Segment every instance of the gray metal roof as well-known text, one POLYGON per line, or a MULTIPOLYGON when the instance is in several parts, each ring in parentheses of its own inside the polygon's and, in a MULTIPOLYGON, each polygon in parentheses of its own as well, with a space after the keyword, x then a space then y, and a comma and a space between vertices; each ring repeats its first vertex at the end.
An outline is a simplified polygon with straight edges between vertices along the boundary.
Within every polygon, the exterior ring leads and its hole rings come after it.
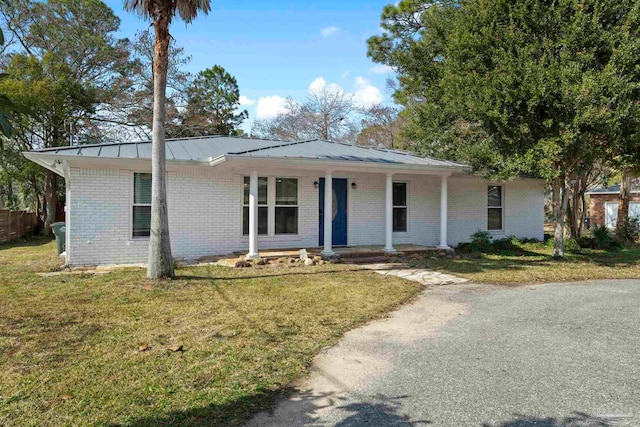
MULTIPOLYGON (((620 188, 621 186, 622 185, 618 184, 617 185, 613 185, 608 187, 603 187, 591 190, 586 193, 588 194, 616 194, 620 192, 620 188)), ((631 190, 632 193, 640 193, 640 185, 632 185, 631 190)))
MULTIPOLYGON (((298 141, 282 141, 221 136, 209 136, 196 138, 170 139, 166 141, 166 160, 202 161, 227 155, 238 157, 285 158, 294 158, 316 160, 326 160, 431 166, 440 167, 465 168, 463 164, 419 156, 415 154, 398 150, 372 148, 320 140, 298 141)), ((151 159, 151 140, 140 142, 130 142, 62 147, 36 150, 32 152, 59 155, 100 158, 151 159)))
POLYGON ((465 165, 458 163, 419 156, 409 152, 397 150, 366 147, 321 140, 310 140, 278 145, 270 147, 260 148, 229 154, 234 154, 251 157, 296 158, 302 159, 369 162, 393 164, 406 164, 445 167, 464 167, 465 165))

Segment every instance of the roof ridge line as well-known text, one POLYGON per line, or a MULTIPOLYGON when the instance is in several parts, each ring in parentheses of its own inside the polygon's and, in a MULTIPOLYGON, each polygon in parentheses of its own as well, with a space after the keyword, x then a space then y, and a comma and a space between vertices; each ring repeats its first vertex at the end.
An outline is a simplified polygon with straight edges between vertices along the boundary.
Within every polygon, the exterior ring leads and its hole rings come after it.
POLYGON ((287 142, 281 144, 266 146, 268 147, 262 147, 249 150, 240 151, 236 152, 230 152, 226 154, 237 155, 246 154, 264 150, 275 148, 277 148, 305 143, 314 141, 316 140, 303 140, 299 141, 287 142))

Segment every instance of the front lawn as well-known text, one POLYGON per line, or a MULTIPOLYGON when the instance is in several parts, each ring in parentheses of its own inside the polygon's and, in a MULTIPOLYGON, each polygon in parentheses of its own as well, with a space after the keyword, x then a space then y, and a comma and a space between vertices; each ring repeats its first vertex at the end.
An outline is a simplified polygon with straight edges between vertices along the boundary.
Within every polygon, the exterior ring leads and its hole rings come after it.
POLYGON ((0 425, 22 426, 105 425, 159 426, 237 424, 254 412, 269 406, 273 400, 293 380, 300 377, 320 350, 335 343, 344 332, 387 312, 416 295, 421 289, 416 283, 341 266, 289 267, 241 270, 210 266, 178 269, 178 280, 153 284, 147 281, 141 269, 121 270, 104 275, 64 275, 40 277, 35 272, 53 271, 59 263, 52 242, 36 240, 26 243, 0 246, 0 425), (171 351, 171 347, 182 345, 182 351, 171 351))
POLYGON ((567 253, 564 261, 554 261, 551 257, 552 247, 543 243, 516 243, 516 247, 510 250, 496 251, 486 254, 461 254, 462 259, 433 258, 429 256, 409 261, 414 265, 433 269, 469 279, 478 283, 511 284, 575 281, 597 279, 609 279, 640 278, 640 245, 616 251, 609 251, 584 249, 581 254, 567 253))

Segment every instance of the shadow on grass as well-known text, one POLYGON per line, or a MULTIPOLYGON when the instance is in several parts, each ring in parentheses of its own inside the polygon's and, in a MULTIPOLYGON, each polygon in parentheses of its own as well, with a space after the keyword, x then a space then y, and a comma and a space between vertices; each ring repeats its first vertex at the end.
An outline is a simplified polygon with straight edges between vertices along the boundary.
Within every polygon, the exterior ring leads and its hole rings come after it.
POLYGON ((350 270, 326 270, 304 271, 281 271, 273 270, 273 274, 261 274, 257 271, 246 274, 242 273, 236 276, 224 276, 216 275, 218 276, 192 275, 177 275, 174 280, 183 280, 187 281, 192 280, 227 280, 231 281, 236 280, 244 280, 270 278, 275 278, 289 276, 306 276, 330 274, 342 274, 356 272, 371 271, 363 269, 360 270, 356 269, 350 270))
POLYGON ((0 250, 5 250, 14 248, 25 247, 33 247, 45 245, 49 243, 55 239, 53 235, 50 236, 34 235, 32 236, 24 237, 13 241, 0 243, 0 250))
POLYGON ((449 272, 453 274, 478 273, 492 271, 516 271, 537 268, 573 267, 578 269, 582 266, 592 266, 613 268, 618 267, 632 267, 640 264, 640 249, 634 248, 612 252, 598 251, 586 251, 580 254, 567 253, 564 260, 553 260, 549 254, 524 250, 520 251, 507 250, 495 251, 485 254, 464 254, 461 260, 445 259, 425 259, 411 265, 418 266, 449 272))
MULTIPOLYGON (((272 418, 273 412, 260 414, 258 419, 248 425, 278 425, 287 426, 318 425, 319 420, 318 410, 333 406, 345 418, 333 425, 337 427, 376 426, 409 426, 428 425, 433 423, 427 420, 413 420, 408 415, 400 414, 401 400, 409 396, 387 397, 380 395, 372 396, 365 401, 348 402, 342 397, 336 396, 330 392, 325 393, 297 392, 294 399, 283 401, 286 411, 276 414, 276 418, 272 418)), ((110 427, 123 426, 137 427, 166 426, 185 426, 196 427, 201 426, 240 425, 249 420, 251 416, 265 410, 272 411, 278 401, 293 391, 260 392, 222 405, 213 404, 205 407, 173 412, 156 417, 142 418, 117 424, 111 424, 110 427)))
POLYGON ((631 416, 626 414, 618 415, 613 414, 609 415, 591 415, 580 412, 574 412, 572 415, 564 418, 542 418, 519 415, 515 415, 516 419, 496 424, 483 424, 482 427, 596 427, 631 426, 632 421, 631 416))

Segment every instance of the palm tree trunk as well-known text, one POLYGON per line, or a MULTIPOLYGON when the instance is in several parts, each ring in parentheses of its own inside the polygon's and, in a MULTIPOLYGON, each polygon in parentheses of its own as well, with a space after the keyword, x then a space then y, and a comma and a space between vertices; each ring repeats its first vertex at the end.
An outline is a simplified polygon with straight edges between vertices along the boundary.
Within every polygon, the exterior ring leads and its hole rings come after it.
POLYGON ((618 213, 616 225, 616 235, 620 237, 624 237, 623 235, 628 221, 629 207, 631 192, 632 179, 631 172, 627 167, 622 170, 622 178, 619 197, 618 209, 618 213))
POLYGON ((153 121, 152 130, 152 190, 151 227, 147 276, 149 279, 174 278, 174 269, 170 241, 167 204, 166 187, 165 125, 166 105, 166 91, 168 60, 168 48, 170 39, 169 26, 171 17, 168 15, 157 18, 154 23, 155 33, 154 59, 153 64, 154 86, 153 121))

